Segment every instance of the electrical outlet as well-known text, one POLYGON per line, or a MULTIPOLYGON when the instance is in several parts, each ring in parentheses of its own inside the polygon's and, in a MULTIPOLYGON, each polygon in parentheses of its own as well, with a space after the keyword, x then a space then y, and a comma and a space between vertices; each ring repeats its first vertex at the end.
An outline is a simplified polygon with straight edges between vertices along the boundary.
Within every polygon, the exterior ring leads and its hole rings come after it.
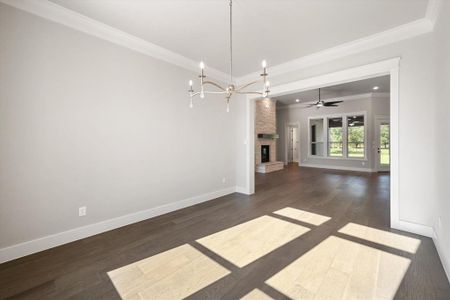
POLYGON ((226 177, 223 177, 222 179, 222 183, 226 183, 226 177))
POLYGON ((363 160, 362 165, 363 166, 365 166, 365 162, 363 160))
POLYGON ((442 223, 441 216, 439 216, 438 219, 438 224, 440 230, 442 227, 442 223))
POLYGON ((82 217, 80 216, 85 216, 86 214, 86 206, 82 206, 84 207, 79 207, 79 216, 82 217))

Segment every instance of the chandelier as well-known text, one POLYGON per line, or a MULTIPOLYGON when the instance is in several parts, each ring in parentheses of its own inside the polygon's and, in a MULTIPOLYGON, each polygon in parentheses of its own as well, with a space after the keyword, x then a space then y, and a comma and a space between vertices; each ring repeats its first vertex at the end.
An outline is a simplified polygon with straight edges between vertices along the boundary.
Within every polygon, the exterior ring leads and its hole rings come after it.
POLYGON ((232 40, 233 42, 232 29, 232 0, 229 1, 229 19, 230 61, 230 81, 225 88, 220 84, 206 79, 204 62, 200 62, 200 75, 198 76, 200 80, 200 91, 194 91, 193 82, 191 79, 189 82, 189 86, 190 108, 193 108, 193 99, 196 95, 203 99, 206 94, 224 94, 226 99, 227 108, 226 109, 229 113, 229 105, 230 99, 234 94, 238 94, 249 95, 247 94, 260 95, 263 97, 267 97, 270 91, 270 84, 266 77, 268 76, 267 69, 267 64, 265 60, 262 61, 262 67, 263 71, 260 75, 261 78, 252 82, 238 86, 234 85, 233 74, 233 47, 232 40), (261 83, 261 91, 250 91, 246 88, 258 83, 261 83), (214 88, 211 90, 207 90, 208 87, 214 88))

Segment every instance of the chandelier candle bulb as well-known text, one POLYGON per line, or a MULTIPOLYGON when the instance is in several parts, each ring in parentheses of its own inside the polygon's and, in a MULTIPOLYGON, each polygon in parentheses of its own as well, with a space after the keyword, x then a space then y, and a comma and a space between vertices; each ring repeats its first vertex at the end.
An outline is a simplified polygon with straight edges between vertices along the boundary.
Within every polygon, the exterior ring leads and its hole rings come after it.
POLYGON ((230 45, 230 82, 224 86, 221 84, 208 79, 207 81, 204 72, 205 65, 202 60, 199 64, 201 71, 199 76, 200 80, 200 91, 194 91, 192 81, 189 81, 190 86, 189 95, 191 98, 198 95, 200 98, 204 98, 208 94, 221 94, 225 95, 227 102, 227 113, 229 110, 229 100, 234 94, 249 95, 260 95, 263 97, 267 97, 269 90, 269 84, 267 80, 267 64, 266 60, 261 61, 263 72, 258 80, 253 81, 249 83, 237 86, 234 84, 233 75, 233 50, 232 20, 232 0, 229 0, 229 25, 230 33, 229 31, 230 45), (249 87, 260 82, 262 82, 264 86, 262 91, 255 91, 247 90, 249 87), (209 90, 208 87, 211 87, 215 90, 209 90))
POLYGON ((199 97, 203 99, 205 96, 204 90, 202 85, 199 96, 201 96, 199 97))

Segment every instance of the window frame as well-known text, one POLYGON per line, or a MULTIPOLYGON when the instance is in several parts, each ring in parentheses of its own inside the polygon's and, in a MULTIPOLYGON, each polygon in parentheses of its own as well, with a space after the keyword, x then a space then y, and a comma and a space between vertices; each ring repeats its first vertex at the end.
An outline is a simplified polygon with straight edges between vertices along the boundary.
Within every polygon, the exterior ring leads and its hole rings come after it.
POLYGON ((346 118, 346 144, 347 151, 346 156, 349 159, 366 159, 367 157, 367 131, 367 119, 365 115, 363 114, 350 114, 352 115, 347 115, 346 118), (364 137, 363 141, 364 145, 364 156, 362 157, 351 157, 350 158, 348 148, 349 150, 349 143, 350 143, 348 138, 349 134, 348 117, 352 117, 355 116, 361 116, 363 117, 363 121, 364 131, 363 130, 364 137))
POLYGON ((338 116, 340 117, 327 117, 326 120, 327 125, 326 129, 327 139, 326 149, 327 153, 326 157, 339 158, 343 158, 345 157, 344 146, 345 140, 344 123, 346 120, 347 119, 342 116, 343 117, 338 116), (330 148, 330 120, 332 119, 341 119, 341 127, 340 127, 342 131, 342 155, 337 156, 339 155, 332 156, 330 153, 331 153, 330 148))
MULTIPOLYGON (((324 117, 320 116, 316 117, 312 116, 308 118, 308 157, 315 158, 325 158, 327 157, 326 153, 322 153, 322 155, 313 155, 312 152, 312 147, 313 141, 312 143, 311 121, 314 120, 321 120, 322 122, 322 132, 326 131, 325 130, 325 121, 324 117)), ((327 140, 326 136, 323 136, 322 140, 314 142, 316 144, 322 143, 322 151, 326 142, 327 144, 327 140)), ((323 133, 321 134, 324 135, 323 133)), ((317 135, 316 138, 317 140, 317 135)))
POLYGON ((368 127, 369 123, 367 117, 367 111, 361 111, 355 112, 321 115, 313 116, 309 116, 307 121, 308 131, 308 158, 330 159, 333 160, 347 160, 364 161, 368 161, 368 127), (364 120, 364 157, 348 157, 348 116, 363 116, 364 120), (328 149, 328 118, 342 118, 343 122, 343 156, 330 156, 328 149), (311 138, 311 120, 316 120, 321 118, 323 122, 323 130, 324 132, 323 143, 326 148, 324 151, 323 156, 313 155, 311 153, 311 147, 312 143, 311 138))

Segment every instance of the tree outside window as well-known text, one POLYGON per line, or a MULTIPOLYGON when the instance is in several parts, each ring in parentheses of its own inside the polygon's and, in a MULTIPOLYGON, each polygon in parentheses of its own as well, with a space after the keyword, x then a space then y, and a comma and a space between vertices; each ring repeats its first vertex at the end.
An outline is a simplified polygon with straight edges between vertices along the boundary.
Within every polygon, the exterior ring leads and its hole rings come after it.
POLYGON ((390 144, 389 146, 390 140, 390 125, 388 124, 382 124, 380 127, 380 163, 383 165, 389 165, 390 163, 390 144))
POLYGON ((347 129, 348 137, 348 157, 357 158, 365 158, 365 131, 364 116, 348 116, 347 119, 348 131, 347 129))
POLYGON ((343 156, 343 122, 342 117, 338 117, 340 118, 329 118, 328 121, 328 150, 329 156, 335 156, 339 157, 343 156))

